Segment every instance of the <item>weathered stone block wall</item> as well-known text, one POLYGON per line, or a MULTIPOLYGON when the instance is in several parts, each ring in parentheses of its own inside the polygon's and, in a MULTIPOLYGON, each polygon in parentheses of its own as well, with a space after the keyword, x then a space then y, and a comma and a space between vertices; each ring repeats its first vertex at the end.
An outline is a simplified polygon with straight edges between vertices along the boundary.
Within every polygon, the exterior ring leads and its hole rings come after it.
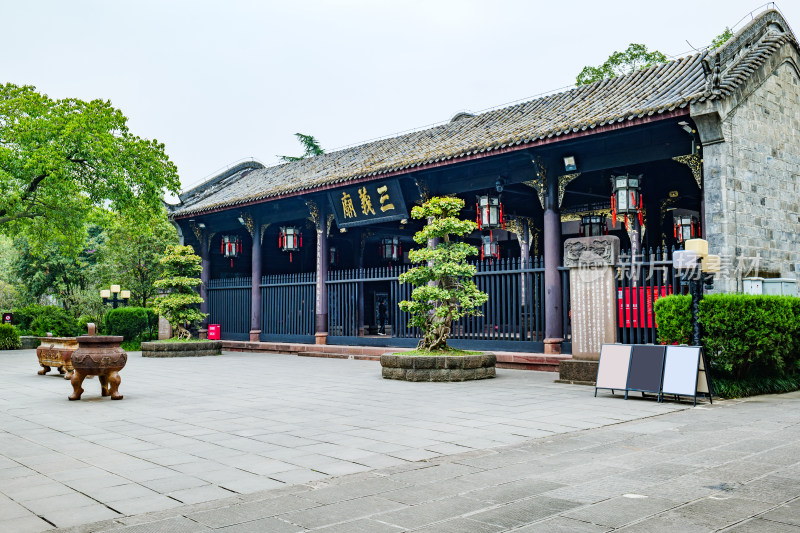
POLYGON ((734 272, 742 259, 747 267, 754 258, 759 257, 759 270, 784 277, 797 277, 800 272, 800 76, 791 57, 793 50, 783 53, 764 64, 753 80, 734 97, 737 104, 725 113, 721 126, 725 142, 705 146, 703 151, 704 163, 705 221, 710 252, 725 256, 731 263, 727 266, 732 278, 717 285, 723 291, 737 290, 737 277, 734 272))

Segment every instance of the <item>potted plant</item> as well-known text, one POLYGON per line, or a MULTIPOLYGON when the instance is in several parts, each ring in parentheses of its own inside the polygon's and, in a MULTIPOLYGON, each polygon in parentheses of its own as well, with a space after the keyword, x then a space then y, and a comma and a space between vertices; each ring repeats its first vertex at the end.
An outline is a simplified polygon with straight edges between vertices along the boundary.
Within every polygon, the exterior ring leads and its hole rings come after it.
POLYGON ((488 299, 488 295, 478 290, 473 278, 476 272, 475 266, 467 263, 467 258, 479 254, 474 246, 453 239, 470 234, 478 228, 475 222, 459 219, 458 214, 464 206, 464 200, 451 197, 435 197, 412 209, 412 218, 428 219, 426 226, 414 235, 414 240, 419 244, 427 244, 439 240, 438 244, 410 251, 409 259, 419 265, 400 275, 400 282, 413 284, 412 300, 399 302, 399 307, 411 315, 409 325, 420 329, 422 335, 415 351, 382 355, 381 360, 383 378, 412 381, 461 381, 494 377, 496 357, 491 353, 456 350, 448 346, 447 342, 453 324, 463 317, 480 315, 480 308, 488 299))
POLYGON ((159 260, 164 269, 163 278, 155 282, 155 286, 165 292, 155 298, 153 308, 171 324, 174 337, 165 341, 145 342, 141 344, 143 357, 165 357, 219 355, 221 351, 221 341, 207 341, 192 338, 190 330, 193 325, 205 318, 206 314, 199 312, 198 305, 204 301, 196 292, 196 288, 201 282, 198 276, 202 269, 200 259, 190 246, 173 245, 166 248, 164 257, 159 260))

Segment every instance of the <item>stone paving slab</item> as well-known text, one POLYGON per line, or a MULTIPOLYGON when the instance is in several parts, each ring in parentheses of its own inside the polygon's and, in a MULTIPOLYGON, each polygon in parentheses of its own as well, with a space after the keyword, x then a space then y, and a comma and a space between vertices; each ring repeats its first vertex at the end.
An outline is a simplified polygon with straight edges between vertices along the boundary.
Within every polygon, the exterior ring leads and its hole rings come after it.
POLYGON ((86 394, 84 402, 66 402, 65 381, 36 375, 34 351, 0 352, 7 371, 0 382, 0 531, 41 531, 58 527, 70 532, 229 531, 592 531, 715 530, 728 527, 738 531, 800 531, 796 507, 800 498, 800 455, 793 456, 800 433, 800 393, 723 402, 697 407, 593 394, 592 388, 552 383, 553 374, 504 370, 494 380, 463 385, 384 382, 375 363, 253 354, 225 354, 212 362, 132 358, 122 374, 125 400, 116 403, 86 394), (378 469, 358 463, 358 451, 397 460, 392 445, 420 455, 378 469), (563 432, 530 439, 517 429, 562 422, 563 432), (477 447, 458 454, 430 451, 431 443, 461 445, 473 439, 477 447), (293 466, 297 482, 269 471, 277 461, 293 466), (316 471, 316 467, 353 464, 338 477, 316 471), (300 456, 287 452, 310 446, 300 456), (239 381, 249 383, 246 396, 239 381), (255 375, 265 378, 253 386, 255 375))

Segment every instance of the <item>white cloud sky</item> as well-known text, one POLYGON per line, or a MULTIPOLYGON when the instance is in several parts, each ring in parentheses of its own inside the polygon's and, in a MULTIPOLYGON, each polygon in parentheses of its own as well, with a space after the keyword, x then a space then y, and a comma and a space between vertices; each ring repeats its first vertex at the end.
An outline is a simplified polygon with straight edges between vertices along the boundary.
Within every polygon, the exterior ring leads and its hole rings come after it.
MULTIPOLYGON (((0 81, 34 85, 52 97, 107 98, 128 116, 134 134, 164 142, 168 153, 178 167, 184 187, 190 187, 237 160, 253 157, 268 165, 277 163, 276 154, 299 155, 302 151, 293 133, 313 134, 327 151, 447 120, 460 110, 478 111, 571 85, 583 66, 600 64, 612 53, 635 41, 673 56, 684 55, 711 42, 713 38, 763 4, 756 0, 589 1, 361 0, 297 1, 113 0, 1 0, 0 15, 3 21, 0 81)), ((786 0, 777 4, 790 24, 800 24, 800 2, 786 0)))

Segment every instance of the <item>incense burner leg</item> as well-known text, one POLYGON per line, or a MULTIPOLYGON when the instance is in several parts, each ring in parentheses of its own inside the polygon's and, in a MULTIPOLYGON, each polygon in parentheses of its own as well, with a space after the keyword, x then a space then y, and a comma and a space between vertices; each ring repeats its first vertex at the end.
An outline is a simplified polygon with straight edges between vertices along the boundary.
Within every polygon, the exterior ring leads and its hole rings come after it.
POLYGON ((44 375, 48 373, 51 369, 49 366, 42 364, 42 369, 38 371, 38 375, 44 375))
POLYGON ((101 396, 105 397, 109 395, 108 379, 108 375, 98 375, 98 379, 100 383, 101 389, 101 396))
POLYGON ((73 388, 73 394, 68 397, 69 400, 80 400, 81 396, 84 391, 81 386, 85 377, 85 375, 76 370, 73 372, 73 376, 70 381, 73 388))
POLYGON ((110 385, 109 392, 112 400, 119 400, 123 399, 123 395, 119 394, 118 389, 121 382, 121 379, 118 372, 114 371, 107 378, 110 385))

